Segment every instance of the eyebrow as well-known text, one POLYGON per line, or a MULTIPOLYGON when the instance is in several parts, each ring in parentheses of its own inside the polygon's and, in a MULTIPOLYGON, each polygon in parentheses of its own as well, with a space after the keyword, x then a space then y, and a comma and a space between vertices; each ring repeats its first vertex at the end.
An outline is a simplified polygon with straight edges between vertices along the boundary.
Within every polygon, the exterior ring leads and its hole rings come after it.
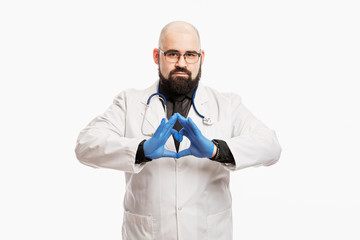
MULTIPOLYGON (((179 53, 179 51, 175 49, 170 49, 164 52, 175 52, 179 53)), ((199 53, 197 51, 193 50, 187 50, 189 51, 185 51, 185 53, 199 53)))
POLYGON ((174 49, 170 49, 168 50, 164 52, 180 52, 178 50, 174 49))

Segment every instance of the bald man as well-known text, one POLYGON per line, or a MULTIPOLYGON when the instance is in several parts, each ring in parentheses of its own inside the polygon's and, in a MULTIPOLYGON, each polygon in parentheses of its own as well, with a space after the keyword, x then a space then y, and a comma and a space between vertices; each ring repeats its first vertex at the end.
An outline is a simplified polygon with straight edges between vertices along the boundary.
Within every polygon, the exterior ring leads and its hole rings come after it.
POLYGON ((122 92, 115 98, 113 103, 104 113, 93 120, 79 135, 75 152, 80 162, 93 167, 109 168, 124 171, 126 179, 126 190, 124 200, 124 213, 122 235, 124 240, 154 239, 159 240, 212 240, 232 240, 232 205, 229 187, 230 172, 236 170, 254 166, 268 166, 277 162, 281 152, 275 133, 258 120, 246 109, 238 95, 231 93, 223 93, 199 83, 201 76, 201 68, 206 53, 201 49, 199 33, 193 25, 180 21, 168 23, 162 30, 159 39, 159 46, 153 50, 153 60, 158 66, 159 80, 145 90, 130 89, 122 92))

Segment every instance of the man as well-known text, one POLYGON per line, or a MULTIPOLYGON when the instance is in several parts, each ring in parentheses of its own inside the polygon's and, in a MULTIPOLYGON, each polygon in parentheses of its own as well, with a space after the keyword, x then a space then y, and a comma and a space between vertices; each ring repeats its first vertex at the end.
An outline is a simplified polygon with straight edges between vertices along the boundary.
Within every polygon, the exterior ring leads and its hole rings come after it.
POLYGON ((274 132, 253 116, 242 104, 239 96, 232 94, 223 94, 213 89, 199 84, 205 53, 201 50, 199 34, 195 27, 188 23, 178 21, 167 24, 160 33, 159 48, 154 49, 153 54, 154 61, 159 67, 159 81, 145 90, 127 90, 119 94, 105 113, 96 118, 80 133, 75 151, 78 159, 84 164, 96 167, 110 168, 125 171, 126 183, 126 191, 124 199, 124 216, 122 232, 124 240, 152 239, 161 240, 195 240, 205 239, 228 240, 232 239, 232 226, 231 195, 229 189, 229 172, 251 166, 270 165, 278 161, 281 150, 274 132))

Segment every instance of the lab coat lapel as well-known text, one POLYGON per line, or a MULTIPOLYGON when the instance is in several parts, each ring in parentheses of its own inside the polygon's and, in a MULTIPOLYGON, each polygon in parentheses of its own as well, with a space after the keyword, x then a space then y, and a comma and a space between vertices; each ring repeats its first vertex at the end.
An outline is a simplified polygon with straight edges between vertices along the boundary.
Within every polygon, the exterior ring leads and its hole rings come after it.
POLYGON ((189 116, 196 124, 201 131, 204 128, 203 119, 196 113, 195 108, 196 107, 197 111, 202 115, 206 117, 211 117, 212 119, 212 116, 210 116, 211 112, 209 99, 208 94, 205 88, 200 83, 194 98, 194 104, 195 106, 192 106, 190 113, 189 111, 189 116))
POLYGON ((158 99, 159 96, 153 96, 149 105, 147 105, 147 102, 149 98, 152 94, 157 92, 158 85, 158 81, 150 87, 144 91, 144 93, 143 97, 141 101, 145 106, 144 110, 141 113, 143 119, 142 128, 142 132, 146 135, 150 135, 152 136, 158 127, 161 121, 161 119, 165 117, 165 113, 161 100, 158 99))

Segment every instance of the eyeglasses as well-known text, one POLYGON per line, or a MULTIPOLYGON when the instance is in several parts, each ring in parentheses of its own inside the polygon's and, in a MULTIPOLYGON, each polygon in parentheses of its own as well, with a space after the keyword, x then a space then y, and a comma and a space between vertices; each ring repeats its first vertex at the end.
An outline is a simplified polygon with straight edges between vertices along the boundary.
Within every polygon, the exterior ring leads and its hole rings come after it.
POLYGON ((195 51, 190 51, 183 53, 185 54, 180 54, 178 51, 174 50, 169 50, 165 52, 163 50, 159 49, 159 51, 163 53, 165 57, 165 60, 171 63, 175 63, 179 61, 181 56, 184 56, 184 60, 189 64, 193 64, 198 62, 202 54, 195 51))

